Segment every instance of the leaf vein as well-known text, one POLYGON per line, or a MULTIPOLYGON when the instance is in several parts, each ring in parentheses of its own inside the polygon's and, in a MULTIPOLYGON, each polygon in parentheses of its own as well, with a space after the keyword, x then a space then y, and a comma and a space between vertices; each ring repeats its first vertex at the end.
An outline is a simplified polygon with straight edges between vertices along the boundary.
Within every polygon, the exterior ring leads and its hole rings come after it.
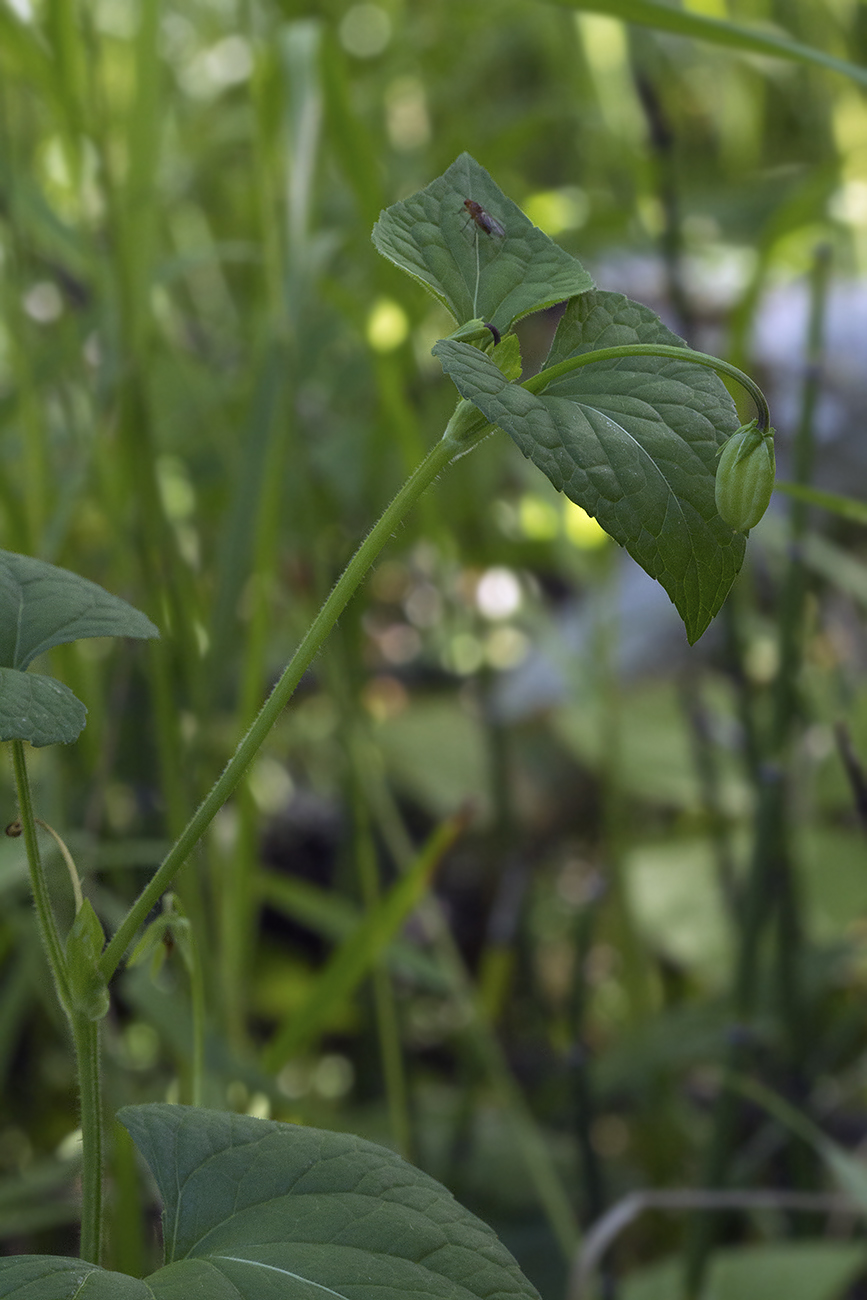
POLYGON ((247 1259, 242 1257, 220 1255, 211 1257, 212 1260, 222 1260, 244 1264, 276 1272, 319 1289, 341 1300, 350 1300, 344 1294, 304 1276, 279 1267, 256 1260, 247 1259))

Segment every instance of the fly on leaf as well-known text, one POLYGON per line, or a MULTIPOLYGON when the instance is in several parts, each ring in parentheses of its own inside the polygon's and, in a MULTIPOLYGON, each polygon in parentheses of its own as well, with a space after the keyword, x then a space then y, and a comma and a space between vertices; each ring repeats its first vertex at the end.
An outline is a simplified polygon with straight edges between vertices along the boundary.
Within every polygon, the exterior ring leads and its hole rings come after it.
POLYGON ((472 199, 464 199, 464 205, 471 219, 479 229, 490 236, 505 237, 506 232, 502 224, 490 214, 476 201, 472 199))

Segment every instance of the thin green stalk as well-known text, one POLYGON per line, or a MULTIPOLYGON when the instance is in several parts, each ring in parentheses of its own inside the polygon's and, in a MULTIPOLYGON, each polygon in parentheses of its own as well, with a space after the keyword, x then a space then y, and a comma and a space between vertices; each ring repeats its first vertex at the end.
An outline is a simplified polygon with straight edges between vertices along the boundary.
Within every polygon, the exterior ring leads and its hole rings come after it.
POLYGON ((66 1014, 70 1016, 72 1003, 69 986, 66 957, 51 904, 39 847, 23 742, 14 739, 11 743, 12 762, 18 800, 20 821, 22 826, 32 888, 40 934, 46 951, 60 1001, 66 1014))
POLYGON ((193 1053, 192 1060, 191 1100, 193 1106, 201 1106, 203 1101, 205 1058, 205 1024, 206 1020, 205 981, 196 927, 191 925, 188 932, 190 956, 189 969, 191 996, 191 1010, 193 1031, 192 1038, 193 1053))
MULTIPOLYGON (((464 1027, 461 1034, 467 1055, 473 1057, 507 1116, 517 1148, 564 1258, 572 1260, 580 1238, 580 1232, 568 1193, 546 1141, 517 1081, 485 1008, 483 1001, 459 951, 440 906, 433 895, 428 895, 417 913, 448 981, 464 1027)), ((366 775, 371 805, 382 833, 398 866, 403 870, 412 859, 416 851, 381 774, 369 763, 366 775)))
MULTIPOLYGON (((364 911, 369 915, 382 901, 382 880, 365 787, 365 777, 371 747, 358 706, 358 683, 352 669, 359 657, 347 647, 356 645, 357 619, 353 617, 351 631, 344 627, 340 643, 330 646, 325 666, 330 694, 338 703, 353 822, 352 852, 364 911)), ((370 973, 381 1069, 392 1138, 398 1152, 408 1161, 414 1158, 406 1074, 392 974, 380 953, 370 973)))
MULTIPOLYGON (((250 516, 256 520, 253 562, 255 600, 244 655, 238 717, 244 725, 255 712, 267 680, 266 651, 272 618, 271 582, 274 578, 282 507, 283 475, 280 468, 288 459, 293 438, 292 423, 282 389, 278 387, 260 413, 263 427, 256 430, 261 470, 256 486, 254 507, 243 515, 243 526, 248 529, 250 516)), ((230 859, 226 862, 219 899, 222 946, 223 1011, 227 1033, 239 1049, 245 1041, 245 1014, 250 962, 255 943, 255 899, 252 881, 257 856, 258 812, 249 789, 243 786, 238 793, 238 835, 230 859)), ((269 373, 279 364, 285 381, 291 389, 291 372, 284 349, 275 348, 267 365, 269 373), (288 364, 290 376, 284 375, 288 364)))
POLYGON ((105 978, 110 978, 120 963, 140 925, 202 837, 216 814, 230 797, 325 640, 386 542, 424 491, 453 459, 468 449, 489 429, 484 418, 461 402, 443 437, 430 451, 397 494, 354 554, 278 681, 228 763, 146 887, 141 892, 102 955, 100 967, 105 978))
POLYGON ((680 346, 657 344, 630 344, 610 347, 587 352, 571 357, 540 372, 522 385, 528 391, 536 393, 576 370, 586 365, 620 358, 650 356, 662 357, 697 364, 733 379, 748 391, 756 406, 758 414, 758 430, 764 433, 770 426, 770 411, 765 397, 761 389, 751 377, 733 365, 717 357, 680 346))
MULTIPOLYGON (((412 1139, 405 1070, 392 977, 383 960, 378 960, 372 972, 372 983, 382 1071, 392 1136, 398 1151, 407 1160, 412 1160, 412 1139)), ((353 769, 350 775, 354 798, 356 863, 364 908, 368 912, 381 901, 379 870, 367 806, 363 797, 359 775, 361 756, 360 745, 350 736, 349 759, 353 769)))
MULTIPOLYGON (((784 803, 780 810, 779 836, 773 901, 777 924, 775 978, 780 1018, 786 1030, 785 1061, 792 1097, 807 1096, 810 1087, 803 1068, 807 1046, 813 1041, 813 1028, 805 1001, 803 983, 804 928, 802 899, 792 857, 792 837, 784 803)), ((807 577, 801 550, 808 523, 808 506, 794 499, 790 507, 790 547, 780 611, 780 666, 774 686, 773 742, 782 754, 789 748, 795 719, 799 717, 800 676, 804 654, 807 577)), ((825 324, 829 284, 830 250, 826 247, 816 250, 810 285, 810 313, 807 346, 807 365, 802 388, 800 417, 794 444, 794 480, 800 485, 808 486, 812 477, 815 448, 815 411, 822 383, 825 324)), ((788 1151, 792 1184, 812 1191, 818 1178, 817 1160, 804 1148, 797 1146, 788 1151)))
POLYGON ((673 121, 658 87, 665 85, 664 57, 657 42, 648 42, 632 25, 627 25, 629 67, 646 123, 651 185, 656 192, 663 219, 657 242, 665 270, 665 296, 675 312, 679 332, 688 336, 694 333, 696 324, 694 307, 684 282, 685 243, 682 215, 679 151, 673 121))
POLYGON ((707 709, 703 700, 696 673, 689 672, 684 675, 680 693, 683 711, 688 724, 691 747, 701 802, 708 825, 708 837, 713 854, 718 893, 725 912, 727 924, 735 931, 739 912, 739 894, 728 819, 724 810, 717 747, 711 734, 707 709))
MULTIPOLYGON (((726 1061, 726 1082, 748 1071, 752 1050, 748 1038, 759 981, 762 931, 776 909, 779 922, 777 941, 777 990, 789 1037, 787 1065, 797 1072, 803 1053, 805 1026, 799 990, 798 962, 802 937, 787 824, 787 784, 784 764, 797 712, 798 678, 803 656, 803 631, 806 578, 799 545, 805 531, 807 506, 794 500, 790 518, 791 549, 778 612, 780 663, 772 694, 772 712, 761 760, 754 767, 757 796, 756 826, 748 882, 741 915, 740 944, 733 993, 733 1011, 740 1027, 726 1061)), ((796 482, 809 482, 813 453, 813 416, 818 392, 828 274, 827 254, 817 253, 811 284, 811 312, 807 352, 808 368, 803 389, 801 414, 796 442, 796 482)), ((727 1085, 719 1095, 703 1183, 712 1189, 722 1185, 736 1139, 740 1106, 734 1093, 727 1085)), ((707 1216, 698 1216, 691 1227, 686 1266, 686 1293, 690 1300, 699 1295, 716 1228, 707 1216)))
POLYGON ((13 768, 38 923, 60 1002, 70 1022, 76 1056, 80 1095, 82 1142, 82 1202, 81 1257, 89 1262, 100 1263, 102 1206, 103 1119, 99 1059, 99 1024, 86 1018, 74 1008, 70 990, 66 956, 52 907, 40 854, 23 742, 14 739, 11 743, 13 768))
POLYGON ((603 897, 604 882, 600 874, 593 891, 576 915, 574 930, 575 966, 576 975, 572 985, 570 1014, 572 1041, 570 1056, 573 1117, 584 1187, 583 1226, 588 1230, 604 1214, 607 1204, 607 1182, 604 1168, 592 1139, 592 1128, 596 1113, 596 1100, 592 1077, 592 1052, 587 1044, 588 992, 585 976, 586 963, 595 935, 600 903, 603 897))
POLYGON ((91 1020, 76 1012, 70 1016, 75 1050, 80 1093, 80 1106, 82 1137, 82 1211, 80 1253, 82 1260, 96 1264, 101 1264, 103 1194, 104 1118, 102 1102, 99 1042, 100 1022, 91 1020))

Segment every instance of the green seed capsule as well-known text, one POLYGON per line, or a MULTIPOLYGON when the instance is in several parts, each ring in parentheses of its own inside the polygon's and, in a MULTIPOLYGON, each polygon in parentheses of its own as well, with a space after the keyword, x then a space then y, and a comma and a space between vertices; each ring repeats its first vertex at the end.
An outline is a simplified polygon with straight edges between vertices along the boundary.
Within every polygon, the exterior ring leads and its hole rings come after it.
POLYGON ((775 475, 774 430, 758 431, 756 419, 734 432, 725 444, 720 454, 715 483, 715 498, 719 515, 736 531, 746 533, 761 519, 767 508, 773 491, 775 475))

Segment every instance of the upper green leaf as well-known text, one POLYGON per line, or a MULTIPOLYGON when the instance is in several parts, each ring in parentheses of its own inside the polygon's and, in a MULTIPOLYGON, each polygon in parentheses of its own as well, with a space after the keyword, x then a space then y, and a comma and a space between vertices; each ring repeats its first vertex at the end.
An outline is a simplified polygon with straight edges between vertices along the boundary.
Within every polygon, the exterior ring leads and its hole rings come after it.
POLYGON ((665 588, 683 619, 690 643, 698 639, 720 608, 744 558, 744 539, 721 520, 713 498, 718 448, 740 423, 725 385, 711 372, 690 362, 684 342, 665 328, 652 311, 618 294, 594 291, 570 301, 546 363, 551 366, 578 354, 617 345, 657 343, 684 346, 684 360, 652 357, 629 357, 589 364, 552 383, 538 396, 508 382, 496 366, 474 347, 442 339, 433 350, 463 396, 473 402, 493 424, 500 425, 557 488, 587 511, 665 588))
MULTIPOLYGON (((146 1281, 155 1300, 185 1300, 200 1293, 212 1300, 311 1300, 326 1293, 344 1300, 395 1300, 396 1295, 428 1300, 536 1300, 536 1292, 492 1230, 458 1204, 445 1188, 388 1150, 352 1136, 191 1107, 154 1105, 123 1108, 118 1114, 151 1167, 163 1199, 166 1266, 146 1281)), ((46 1292, 33 1300, 54 1300, 46 1292)))
POLYGON ((114 636, 149 638, 159 636, 159 631, 147 617, 126 602, 78 575, 40 560, 6 551, 0 551, 0 666, 23 670, 40 654, 55 646, 83 638, 114 636))
POLYGON ((513 201, 506 197, 486 171, 465 152, 438 178, 422 190, 382 211, 371 238, 381 253, 418 280, 446 306, 459 324, 478 317, 491 323, 503 334, 518 318, 592 288, 593 280, 580 264, 535 227, 513 201), (469 215, 464 201, 473 200, 500 225, 506 234, 487 233, 469 215))

